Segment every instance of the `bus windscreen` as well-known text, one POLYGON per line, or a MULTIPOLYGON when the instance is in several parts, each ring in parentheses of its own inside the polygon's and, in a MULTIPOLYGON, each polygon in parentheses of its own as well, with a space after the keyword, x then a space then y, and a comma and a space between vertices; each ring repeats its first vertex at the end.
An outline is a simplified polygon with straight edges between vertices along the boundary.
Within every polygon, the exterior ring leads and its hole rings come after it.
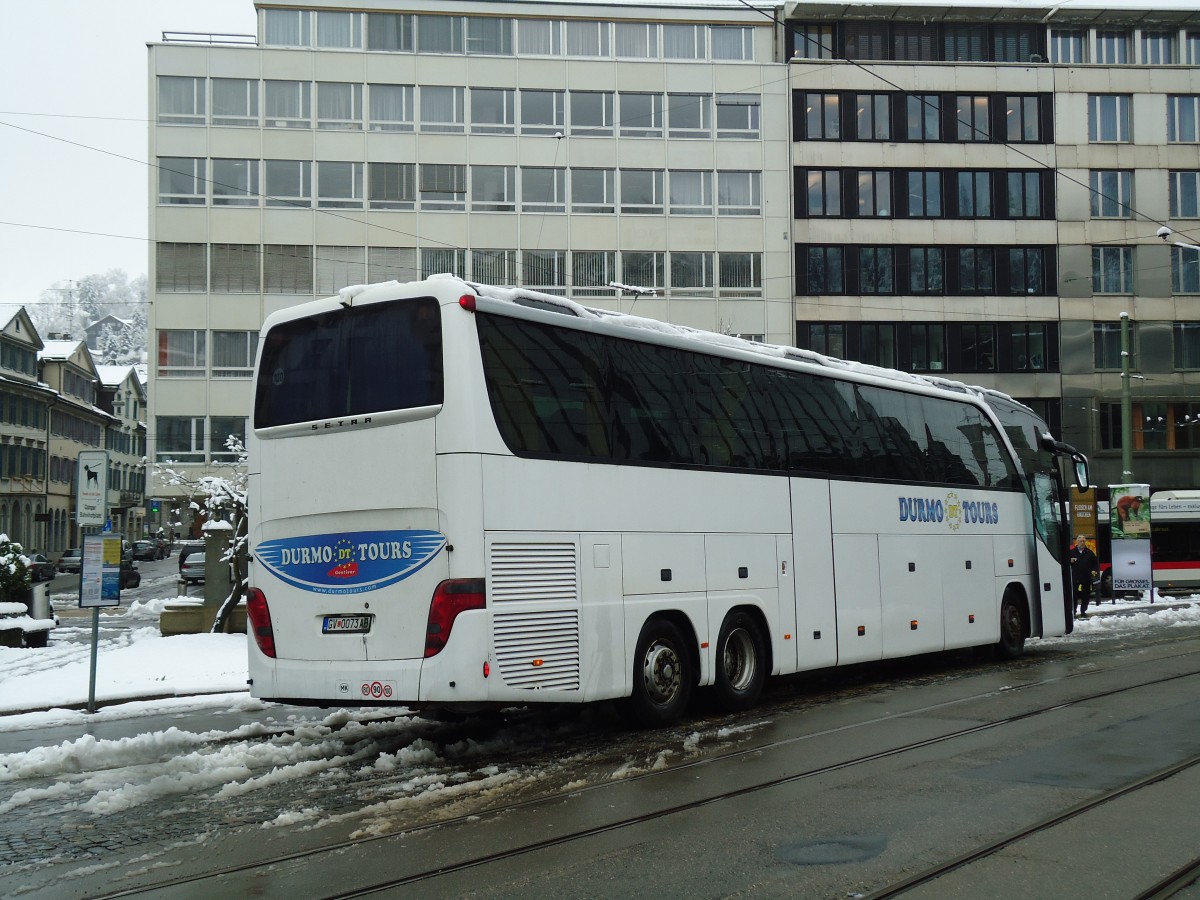
POLYGON ((439 307, 432 297, 338 309, 305 318, 283 322, 268 330, 262 350, 255 395, 254 424, 255 429, 368 414, 441 405, 443 398, 443 369, 439 307))

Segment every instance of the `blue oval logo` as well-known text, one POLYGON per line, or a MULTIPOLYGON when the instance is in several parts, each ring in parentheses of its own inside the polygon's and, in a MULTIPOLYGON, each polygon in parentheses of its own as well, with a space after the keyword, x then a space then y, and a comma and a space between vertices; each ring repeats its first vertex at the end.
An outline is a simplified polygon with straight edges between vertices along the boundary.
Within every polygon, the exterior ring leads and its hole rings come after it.
POLYGON ((352 594, 378 590, 407 578, 428 563, 446 544, 446 537, 439 532, 424 530, 391 530, 302 536, 263 542, 254 549, 254 558, 276 576, 296 587, 312 592, 328 594, 352 594))

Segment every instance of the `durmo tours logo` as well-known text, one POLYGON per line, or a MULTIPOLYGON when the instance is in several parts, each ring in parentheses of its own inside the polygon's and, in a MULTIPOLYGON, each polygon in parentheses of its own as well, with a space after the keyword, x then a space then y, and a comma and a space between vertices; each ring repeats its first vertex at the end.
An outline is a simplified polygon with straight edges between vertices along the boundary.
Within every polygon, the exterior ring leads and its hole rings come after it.
POLYGON ((368 592, 392 585, 410 576, 432 560, 446 544, 445 536, 438 532, 425 530, 389 530, 304 536, 266 541, 254 548, 254 558, 273 574, 292 585, 314 593, 347 594, 368 592))
POLYGON ((950 530, 957 530, 964 525, 999 525, 999 508, 997 503, 986 501, 961 501, 956 492, 947 492, 943 498, 935 495, 898 497, 899 508, 898 517, 899 522, 945 524, 950 530))

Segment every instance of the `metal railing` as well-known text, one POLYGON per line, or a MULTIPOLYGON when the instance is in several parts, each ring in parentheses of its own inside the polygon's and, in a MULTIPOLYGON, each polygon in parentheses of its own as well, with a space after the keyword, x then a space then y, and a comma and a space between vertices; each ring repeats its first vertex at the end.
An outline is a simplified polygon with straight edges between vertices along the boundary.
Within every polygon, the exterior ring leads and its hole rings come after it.
POLYGON ((219 44, 257 45, 257 35, 226 33, 209 33, 164 31, 161 38, 164 43, 178 42, 193 43, 219 44))

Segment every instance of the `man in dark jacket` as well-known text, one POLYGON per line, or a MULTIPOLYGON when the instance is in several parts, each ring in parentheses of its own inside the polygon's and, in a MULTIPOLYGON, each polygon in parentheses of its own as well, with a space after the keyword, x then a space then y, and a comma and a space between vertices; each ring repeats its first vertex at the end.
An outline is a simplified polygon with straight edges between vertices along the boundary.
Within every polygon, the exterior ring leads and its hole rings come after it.
POLYGON ((1078 616, 1084 617, 1092 595, 1093 579, 1099 575, 1099 564, 1096 555, 1087 545, 1085 535, 1079 534, 1070 552, 1070 564, 1074 601, 1078 608, 1078 616))

